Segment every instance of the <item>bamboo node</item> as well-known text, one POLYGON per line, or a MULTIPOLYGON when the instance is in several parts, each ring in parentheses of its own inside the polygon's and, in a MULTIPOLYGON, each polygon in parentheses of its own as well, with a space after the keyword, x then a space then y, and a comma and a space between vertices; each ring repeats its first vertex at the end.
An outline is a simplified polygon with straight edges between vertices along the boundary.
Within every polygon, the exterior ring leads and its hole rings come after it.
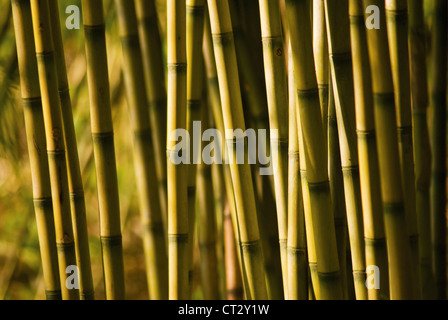
POLYGON ((109 247, 116 246, 122 247, 122 236, 120 235, 116 235, 112 236, 100 236, 100 240, 102 245, 109 246, 109 247))

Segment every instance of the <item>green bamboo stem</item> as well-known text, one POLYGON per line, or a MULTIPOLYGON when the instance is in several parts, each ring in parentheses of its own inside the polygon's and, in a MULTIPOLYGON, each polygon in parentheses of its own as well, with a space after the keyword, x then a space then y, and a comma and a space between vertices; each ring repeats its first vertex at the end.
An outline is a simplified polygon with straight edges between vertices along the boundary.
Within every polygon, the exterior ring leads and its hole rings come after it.
POLYGON ((278 230, 280 247, 283 281, 283 286, 286 299, 288 291, 288 254, 287 250, 288 228, 288 143, 289 136, 288 127, 288 104, 286 68, 286 64, 283 55, 283 41, 280 10, 279 2, 274 1, 264 0, 260 0, 260 13, 264 58, 265 73, 269 115, 269 121, 271 133, 270 138, 271 145, 276 146, 278 153, 272 153, 272 165, 274 168, 274 180, 277 211, 278 230))
POLYGON ((141 218, 143 229, 143 238, 148 286, 150 299, 168 299, 168 278, 166 244, 163 226, 162 213, 160 205, 157 179, 153 179, 156 175, 156 168, 150 119, 146 93, 142 59, 138 34, 138 29, 134 3, 133 1, 116 0, 118 15, 120 34, 123 52, 123 66, 131 125, 133 133, 134 155, 134 162, 141 218))
POLYGON ((316 76, 318 84, 325 143, 328 147, 328 163, 330 187, 333 214, 334 214, 338 252, 338 256, 342 279, 343 292, 346 293, 346 243, 347 223, 344 187, 342 174, 338 132, 333 95, 329 93, 330 79, 329 61, 327 31, 325 15, 325 2, 322 0, 315 0, 312 5, 313 29, 313 45, 314 59, 316 67, 316 76), (329 107, 330 99, 333 104, 332 115, 329 115, 329 107))
POLYGON ((371 286, 368 290, 368 300, 386 299, 389 295, 388 268, 387 253, 381 197, 381 188, 379 176, 379 170, 374 115, 372 90, 371 71, 368 58, 367 43, 365 28, 364 11, 362 0, 350 0, 349 6, 353 68, 354 92, 356 112, 356 120, 358 139, 361 192, 364 221, 364 232, 366 251, 366 266, 378 266, 380 271, 380 289, 371 286))
POLYGON ((316 75, 319 91, 319 93, 325 140, 328 136, 327 132, 328 98, 329 74, 329 64, 328 45, 325 12, 324 0, 314 0, 312 4, 313 12, 313 49, 316 68, 316 75))
POLYGON ((301 0, 286 0, 287 23, 290 35, 295 77, 296 90, 298 97, 298 113, 303 135, 303 144, 305 149, 306 173, 308 184, 315 241, 320 291, 320 298, 325 300, 330 299, 342 299, 343 295, 336 242, 334 219, 331 209, 331 199, 328 175, 325 140, 323 136, 322 118, 315 72, 311 36, 311 23, 307 1, 301 0))
POLYGON ((287 261, 288 267, 288 286, 286 287, 288 294, 287 298, 290 300, 308 300, 308 287, 313 285, 308 283, 309 271, 307 253, 307 239, 302 191, 302 180, 300 174, 300 165, 301 159, 299 147, 299 143, 297 123, 296 106, 295 84, 294 80, 292 64, 292 58, 288 67, 289 105, 289 120, 288 173, 288 246, 287 244, 288 257, 287 261))
POLYGON ((187 44, 187 130, 190 134, 189 163, 187 167, 187 192, 188 200, 189 238, 189 280, 191 289, 193 277, 193 249, 196 209, 195 209, 197 169, 197 164, 201 162, 200 157, 200 151, 196 150, 194 146, 201 145, 200 137, 194 134, 193 130, 195 122, 201 121, 201 117, 203 86, 203 60, 202 51, 204 28, 204 20, 205 0, 186 0, 187 44), (199 139, 194 140, 195 136, 199 139))
POLYGON ((431 249, 430 226, 430 192, 431 170, 431 155, 427 112, 428 102, 428 87, 427 78, 425 30, 423 12, 423 2, 419 0, 411 0, 408 2, 409 22, 409 43, 411 75, 411 97, 413 110, 415 171, 416 187, 416 209, 418 222, 420 263, 422 294, 422 299, 434 299, 434 277, 432 272, 431 249))
POLYGON ((106 298, 124 298, 118 290, 124 290, 123 285, 124 269, 122 251, 120 247, 121 241, 121 235, 120 212, 116 163, 115 158, 114 136, 111 108, 107 55, 105 33, 105 26, 103 8, 103 1, 99 0, 89 1, 82 1, 84 32, 86 40, 85 44, 87 63, 87 74, 89 90, 91 122, 91 128, 97 180, 100 223, 100 234, 102 246, 106 293, 106 298))
MULTIPOLYGON (((176 148, 176 141, 169 136, 167 148, 168 160, 168 228, 169 250, 169 299, 186 299, 189 295, 189 281, 188 277, 189 263, 189 257, 188 242, 190 241, 187 196, 187 169, 185 164, 175 164, 171 159, 172 155, 179 152, 176 148)), ((168 0, 167 5, 167 15, 168 71, 168 136, 176 129, 187 129, 187 71, 186 4, 184 0, 168 0)))
MULTIPOLYGON (((240 236, 241 238, 242 259, 247 279, 248 296, 252 299, 266 299, 267 295, 259 231, 256 214, 254 190, 250 165, 246 162, 242 164, 236 164, 236 142, 242 138, 231 135, 226 132, 227 149, 232 149, 233 156, 230 166, 235 195, 240 236)), ((238 129, 245 131, 245 127, 240 90, 234 41, 228 1, 208 0, 209 9, 215 56, 217 64, 218 76, 225 129, 231 131, 238 129)))
POLYGON ((352 265, 356 296, 357 300, 367 300, 367 289, 365 285, 366 276, 365 255, 365 249, 363 233, 363 225, 361 193, 360 189, 357 140, 352 65, 350 43, 350 30, 348 14, 348 0, 336 2, 325 0, 325 6, 329 45, 330 62, 334 94, 341 155, 341 164, 343 172, 344 186, 346 200, 347 220, 352 258, 352 265))
POLYGON ((447 18, 447 1, 434 0, 433 17, 431 35, 431 55, 430 59, 431 69, 431 79, 429 84, 430 100, 430 104, 432 109, 431 134, 431 143, 433 152, 432 163, 431 192, 431 238, 433 265, 433 271, 436 283, 436 299, 446 299, 446 284, 447 280, 446 269, 446 197, 446 131, 447 81, 446 77, 447 73, 447 35, 448 29, 447 18))
MULTIPOLYGON (((309 300, 320 299, 320 291, 319 280, 317 270, 317 259, 313 226, 312 221, 310 197, 306 171, 306 166, 305 151, 303 140, 303 136, 300 119, 300 116, 297 111, 298 101, 298 95, 296 94, 296 90, 292 54, 289 54, 288 60, 288 77, 289 99, 289 109, 295 107, 296 109, 294 113, 296 117, 297 135, 298 139, 299 165, 304 212, 305 228, 307 254, 309 269, 309 283, 308 288, 309 296, 309 300)), ((288 50, 291 53, 291 45, 289 41, 288 50)))
POLYGON ((72 265, 77 265, 74 239, 70 208, 68 180, 66 161, 65 141, 61 108, 58 91, 56 60, 51 29, 50 9, 48 1, 42 1, 32 0, 31 5, 32 19, 38 67, 44 119, 51 186, 55 228, 56 243, 58 251, 58 257, 62 296, 63 299, 79 299, 79 289, 69 289, 66 285, 66 268, 72 265))
MULTIPOLYGON (((222 165, 216 164, 211 164, 211 172, 213 199, 212 201, 213 205, 213 210, 216 221, 216 254, 218 274, 218 286, 219 290, 218 295, 218 299, 225 299, 226 278, 225 257, 224 228, 224 213, 226 201, 226 191, 224 181, 223 170, 222 165)), ((210 101, 207 99, 208 107, 210 106, 210 101)), ((212 119, 211 123, 213 123, 212 119)))
MULTIPOLYGON (((223 137, 225 133, 223 116, 220 99, 219 84, 216 66, 216 62, 213 49, 213 41, 211 31, 210 21, 208 13, 205 16, 203 51, 207 81, 208 96, 213 115, 214 124, 223 137)), ((237 222, 235 197, 229 164, 225 162, 225 157, 227 150, 226 144, 221 145, 218 139, 216 149, 221 150, 222 162, 222 169, 227 205, 225 209, 229 211, 231 220, 233 224, 232 230, 237 230, 237 222)), ((227 282, 227 294, 233 296, 233 287, 243 290, 243 284, 237 281, 242 279, 241 272, 243 272, 243 267, 241 259, 241 250, 236 250, 237 258, 236 263, 239 264, 239 275, 234 274, 235 271, 228 270, 231 277, 227 282)), ((240 243, 239 233, 232 231, 231 233, 234 237, 233 242, 240 243)), ((225 243, 226 251, 235 244, 225 243)), ((226 230, 224 230, 225 236, 225 241, 231 241, 227 239, 228 235, 226 230)), ((225 254, 233 257, 231 251, 225 254)), ((232 262, 229 262, 230 265, 225 268, 232 268, 232 262)), ((240 296, 237 291, 234 296, 240 296)), ((230 228, 228 226, 224 228, 230 228)))
POLYGON ((165 78, 165 66, 162 53, 162 44, 158 22, 155 0, 135 0, 135 4, 138 23, 138 30, 141 47, 144 70, 146 89, 148 99, 150 120, 151 125, 156 166, 156 172, 159 183, 160 203, 165 230, 166 232, 167 192, 166 151, 166 140, 167 130, 166 126, 167 112, 167 102, 165 78))
MULTIPOLYGON (((197 191, 197 202, 196 207, 198 240, 200 252, 202 286, 204 293, 205 300, 218 300, 220 296, 218 271, 217 250, 217 229, 216 218, 214 210, 212 183, 212 167, 202 162, 198 166, 197 191)), ((208 118, 209 116, 207 108, 202 108, 201 117, 202 131, 208 130, 208 118)), ((202 150, 208 143, 202 141, 202 150)))
POLYGON ((334 94, 332 82, 330 81, 328 89, 328 108, 327 121, 328 161, 331 198, 332 198, 332 211, 334 215, 338 252, 338 256, 342 279, 342 285, 344 294, 344 298, 348 298, 348 291, 347 277, 353 278, 352 271, 352 267, 347 265, 347 253, 350 253, 350 243, 346 240, 348 239, 347 224, 347 213, 345 196, 343 172, 342 170, 338 128, 334 94))
MULTIPOLYGON (((260 230, 266 272, 268 293, 269 297, 276 300, 284 298, 284 294, 282 278, 281 251, 285 252, 286 242, 282 240, 279 245, 278 225, 276 212, 275 199, 273 192, 275 188, 272 176, 260 176, 258 173, 262 165, 258 163, 252 167, 252 175, 255 181, 255 196, 260 230)), ((267 136, 270 140, 268 109, 264 82, 261 82, 258 76, 259 71, 253 57, 252 47, 249 45, 251 40, 243 29, 243 21, 240 10, 242 5, 239 1, 231 0, 229 2, 231 14, 232 26, 234 33, 237 59, 242 91, 242 99, 247 103, 247 107, 244 111, 246 118, 246 126, 259 130, 262 129, 267 130, 267 136)), ((269 154, 270 144, 258 144, 258 154, 269 154)), ((257 5, 255 12, 259 11, 257 5)), ((262 70, 263 63, 259 66, 262 70)), ((282 148, 287 147, 283 143, 282 148)), ((261 73, 264 80, 264 75, 262 71, 261 73)))
POLYGON ((394 82, 395 99, 397 118, 397 130, 399 145, 399 149, 403 183, 403 187, 406 217, 411 248, 412 267, 415 279, 415 292, 416 298, 421 298, 421 293, 420 278, 418 238, 419 236, 417 220, 414 163, 414 156, 412 126, 409 59, 408 40, 408 8, 406 0, 386 0, 386 9, 387 27, 391 60, 392 73, 394 82))
POLYGON ((12 11, 16 41, 22 101, 24 109, 25 126, 27 139, 28 150, 30 161, 33 190, 33 198, 38 235, 46 297, 49 300, 58 300, 62 299, 60 277, 58 268, 58 257, 56 249, 55 229, 51 193, 51 189, 47 154, 39 150, 46 150, 45 130, 39 84, 39 80, 31 18, 30 0, 21 1, 12 1, 12 11))
POLYGON ((367 39, 371 70, 375 70, 372 74, 372 83, 378 155, 386 240, 388 254, 390 299, 414 299, 414 281, 412 273, 409 267, 412 262, 406 221, 402 180, 397 133, 397 126, 393 84, 386 27, 384 2, 379 0, 364 0, 363 6, 376 5, 380 10, 380 29, 367 29, 367 39))
POLYGON ((72 111, 64 53, 59 15, 59 9, 57 0, 49 0, 50 16, 52 25, 51 29, 53 38, 55 53, 55 59, 57 74, 59 95, 60 97, 66 149, 70 203, 72 213, 73 229, 78 269, 79 267, 79 290, 80 298, 84 300, 94 300, 94 292, 91 267, 87 227, 86 212, 83 183, 80 169, 78 151, 72 111))

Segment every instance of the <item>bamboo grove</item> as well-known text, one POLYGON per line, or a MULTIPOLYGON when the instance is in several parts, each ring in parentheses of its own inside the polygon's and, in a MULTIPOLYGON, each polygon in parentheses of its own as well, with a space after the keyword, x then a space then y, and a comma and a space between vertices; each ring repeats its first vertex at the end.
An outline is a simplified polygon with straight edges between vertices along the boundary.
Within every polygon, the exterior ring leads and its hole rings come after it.
POLYGON ((0 299, 29 298, 13 291, 27 257, 27 243, 34 243, 36 256, 28 285, 35 299, 91 300, 95 299, 210 300, 392 300, 447 299, 447 183, 448 3, 443 0, 1 0, 0 11, 0 204, 0 299))

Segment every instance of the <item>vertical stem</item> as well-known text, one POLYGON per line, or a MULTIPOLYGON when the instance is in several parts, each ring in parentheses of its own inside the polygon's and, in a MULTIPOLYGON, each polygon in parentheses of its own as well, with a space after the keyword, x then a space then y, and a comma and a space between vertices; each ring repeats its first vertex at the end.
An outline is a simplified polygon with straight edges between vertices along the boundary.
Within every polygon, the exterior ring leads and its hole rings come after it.
POLYGON ((204 29, 204 20, 205 0, 186 0, 187 44, 187 130, 190 136, 190 142, 188 155, 187 178, 188 213, 189 225, 189 272, 190 290, 193 277, 193 256, 194 232, 196 209, 195 209, 197 169, 197 164, 202 162, 200 151, 195 148, 201 145, 201 136, 194 132, 195 122, 201 121, 202 98, 203 86, 203 62, 202 49, 204 29))
MULTIPOLYGON (((186 23, 186 0, 168 0, 167 5, 167 13, 168 69, 168 143, 167 147, 168 163, 168 228, 169 250, 169 299, 186 299, 189 295, 189 282, 188 278, 189 262, 189 252, 188 248, 189 236, 189 225, 187 200, 187 174, 185 162, 176 165, 173 160, 174 155, 182 151, 182 158, 187 160, 187 156, 176 144, 175 137, 170 137, 176 130, 187 128, 187 66, 186 23)), ((190 142, 182 141, 188 148, 190 142)))
POLYGON ((70 207, 65 142, 61 106, 58 91, 56 60, 51 29, 49 1, 32 0, 31 5, 33 27, 37 58, 44 119, 51 185, 55 227, 56 244, 58 250, 59 272, 61 279, 61 289, 63 299, 79 299, 79 289, 69 289, 66 285, 66 273, 67 267, 76 265, 76 255, 70 207))
POLYGON ((409 0, 408 4, 409 18, 409 46, 411 66, 411 96, 413 111, 415 168, 416 190, 416 208, 419 232, 419 243, 421 278, 422 294, 422 299, 434 299, 434 276, 432 272, 431 245, 430 232, 430 192, 431 170, 431 151, 429 134, 427 110, 429 101, 428 96, 427 69, 426 61, 427 51, 426 46, 423 2, 419 0, 409 0))
MULTIPOLYGON (((204 298, 207 300, 215 300, 219 299, 219 281, 218 272, 217 249, 217 231, 216 218, 214 210, 212 182, 212 166, 202 161, 198 166, 197 193, 197 218, 198 222, 197 226, 199 249, 200 247, 201 273, 202 285, 204 292, 204 298)), ((202 132, 209 128, 208 123, 208 110, 204 106, 201 113, 202 132)), ((203 151, 207 144, 203 140, 201 144, 203 151)))
POLYGON ((340 146, 346 203, 348 228, 352 258, 352 265, 356 297, 359 301, 367 299, 367 290, 365 284, 366 277, 365 272, 365 249, 363 233, 363 216, 359 176, 358 153, 356 130, 356 125, 352 63, 350 41, 350 28, 348 12, 348 0, 336 2, 325 0, 325 6, 329 45, 329 50, 332 79, 333 86, 340 146))
POLYGON ((145 83, 135 7, 133 1, 117 0, 115 2, 117 7, 119 27, 123 53, 123 67, 131 126, 133 133, 134 163, 140 212, 143 229, 143 237, 148 287, 151 299, 166 299, 168 295, 168 276, 166 250, 166 245, 158 187, 156 176, 156 168, 152 137, 153 131, 150 125, 150 120, 147 96, 145 90, 145 83))
POLYGON ((334 220, 331 210, 331 198, 328 174, 326 150, 317 82, 315 72, 311 36, 311 24, 308 4, 306 0, 286 0, 287 22, 290 35, 294 69, 296 90, 298 97, 298 112, 303 139, 303 146, 307 150, 305 154, 306 166, 306 174, 308 183, 317 258, 317 266, 321 299, 342 299, 341 277, 338 258, 334 220))
POLYGON ((71 207, 77 264, 79 269, 79 291, 81 299, 94 300, 94 292, 91 267, 87 227, 86 212, 82 177, 80 168, 76 137, 73 118, 64 53, 60 21, 58 4, 57 0, 49 0, 50 16, 52 25, 51 29, 54 43, 56 68, 57 72, 58 87, 61 104, 62 115, 66 147, 69 190, 71 207))
POLYGON ((261 249, 260 238, 256 211, 254 191, 250 166, 247 162, 240 164, 236 164, 236 143, 244 142, 245 146, 244 150, 247 150, 247 140, 234 129, 240 129, 244 132, 245 128, 240 89, 234 41, 228 0, 208 0, 209 9, 215 56, 217 63, 218 77, 221 95, 222 109, 226 131, 225 135, 228 150, 232 151, 230 167, 235 195, 239 229, 241 239, 242 259, 248 283, 248 294, 251 299, 267 299, 263 257, 261 249))
POLYGON ((287 248, 288 230, 288 205, 287 201, 288 189, 288 108, 288 104, 286 68, 286 62, 283 55, 284 53, 280 9, 279 3, 275 1, 264 0, 260 0, 260 11, 262 36, 264 57, 264 64, 269 115, 271 150, 277 149, 279 152, 272 152, 272 165, 274 168, 274 180, 277 211, 278 230, 280 247, 284 291, 287 298, 288 278, 287 248))
POLYGON ((46 296, 48 300, 61 300, 61 287, 58 262, 58 257, 56 249, 55 228, 51 195, 51 189, 47 154, 43 151, 46 150, 45 129, 39 84, 39 80, 31 18, 30 0, 14 0, 12 4, 12 12, 14 23, 20 79, 22 102, 24 110, 25 125, 33 188, 33 198, 38 234, 46 296))
POLYGON ((301 167, 300 165, 302 156, 300 154, 299 141, 297 123, 295 85, 291 58, 288 68, 289 70, 288 80, 289 92, 289 123, 288 182, 288 241, 287 248, 288 258, 287 262, 288 266, 288 285, 284 288, 288 290, 288 300, 308 300, 308 287, 312 287, 312 283, 308 283, 309 271, 307 252, 307 239, 302 190, 302 180, 300 174, 301 167))
POLYGON ((351 30, 351 36, 353 67, 354 95, 355 100, 360 174, 362 204, 364 220, 364 234, 366 249, 366 266, 377 266, 380 271, 380 288, 378 289, 369 282, 368 295, 369 300, 386 299, 389 295, 388 268, 387 253, 381 197, 381 189, 376 138, 372 88, 371 71, 369 63, 366 33, 365 29, 364 8, 361 0, 350 0, 349 7, 351 30))
POLYGON ((411 255, 405 214, 404 199, 397 133, 397 126, 393 84, 386 27, 384 1, 378 0, 364 0, 363 4, 365 8, 370 5, 376 5, 380 10, 380 29, 366 29, 369 56, 372 73, 372 83, 377 144, 383 208, 389 267, 390 299, 410 299, 414 297, 412 272, 408 269, 411 262, 411 255))
POLYGON ((392 72, 394 84, 395 99, 397 118, 397 129, 401 167, 402 172, 404 199, 408 232, 410 240, 412 263, 410 267, 413 271, 415 282, 414 290, 416 299, 421 297, 419 257, 418 239, 419 235, 417 222, 416 205, 415 177, 414 168, 414 151, 413 147, 411 101, 410 88, 409 53, 408 46, 408 8, 406 0, 386 0, 386 9, 387 27, 390 51, 392 72))
POLYGON ((103 259, 106 290, 106 298, 124 298, 123 293, 118 291, 124 290, 124 270, 121 243, 121 232, 119 198, 115 154, 111 108, 107 56, 103 7, 103 0, 83 0, 82 4, 83 12, 84 33, 86 40, 87 75, 89 88, 91 123, 91 127, 97 179, 100 222, 100 232, 103 254, 103 259))
POLYGON ((166 232, 167 193, 166 152, 166 140, 167 130, 166 126, 167 112, 167 102, 165 78, 165 64, 163 58, 162 45, 155 4, 156 0, 135 0, 136 11, 138 22, 138 29, 143 61, 146 89, 148 100, 150 120, 151 124, 156 167, 156 172, 159 183, 160 203, 162 214, 166 232))

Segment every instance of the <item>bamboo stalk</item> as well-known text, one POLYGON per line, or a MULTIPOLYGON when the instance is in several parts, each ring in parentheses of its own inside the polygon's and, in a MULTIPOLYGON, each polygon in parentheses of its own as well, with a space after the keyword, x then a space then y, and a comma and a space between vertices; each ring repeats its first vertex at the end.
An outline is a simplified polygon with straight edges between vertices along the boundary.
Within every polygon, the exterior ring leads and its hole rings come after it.
POLYGON ((284 291, 287 299, 288 287, 288 251, 287 247, 288 239, 288 143, 289 136, 288 127, 287 88, 286 65, 283 53, 284 53, 280 9, 279 3, 275 1, 264 0, 260 0, 260 13, 264 58, 264 64, 266 83, 266 89, 268 101, 269 119, 271 134, 270 139, 270 143, 278 149, 278 153, 274 152, 272 158, 274 170, 274 179, 277 210, 277 216, 284 291))
MULTIPOLYGON (((204 291, 204 298, 207 300, 218 300, 220 295, 219 291, 217 251, 217 229, 216 218, 214 210, 212 183, 212 167, 202 161, 198 166, 197 191, 197 203, 196 207, 198 240, 200 252, 202 287, 204 291)), ((201 130, 202 132, 208 129, 208 119, 209 115, 206 107, 203 107, 201 114, 201 130)), ((207 143, 203 141, 201 151, 206 147, 207 143)))
MULTIPOLYGON (((171 158, 174 154, 179 152, 175 143, 176 141, 169 136, 167 148, 168 160, 168 227, 169 249, 169 299, 186 299, 189 295, 189 282, 188 278, 189 262, 189 253, 188 244, 191 239, 189 233, 187 186, 187 176, 186 165, 182 163, 175 165, 171 158)), ((186 24, 186 0, 168 0, 167 5, 167 13, 168 17, 167 24, 168 60, 168 136, 177 129, 187 129, 187 65, 186 24)), ((182 158, 187 159, 183 153, 182 158)))
POLYGON ((307 300, 309 288, 312 284, 308 283, 309 271, 307 253, 307 239, 302 190, 302 180, 300 174, 301 166, 300 168, 301 159, 299 147, 299 143, 297 123, 295 86, 292 63, 291 57, 288 68, 289 104, 289 122, 288 171, 288 258, 287 262, 288 266, 288 285, 287 287, 289 300, 307 300))
POLYGON ((67 267, 77 265, 74 239, 70 208, 65 143, 61 106, 58 93, 56 62, 51 25, 49 2, 33 0, 31 6, 33 28, 37 58, 45 128, 48 159, 51 185, 55 227, 56 244, 58 249, 58 257, 62 296, 63 299, 79 299, 79 290, 74 288, 69 290, 65 283, 67 267))
POLYGON ((331 1, 325 1, 325 7, 329 44, 330 63, 334 93, 341 157, 341 164, 343 172, 344 186, 346 200, 347 220, 351 251, 356 298, 362 300, 367 300, 367 290, 365 284, 365 248, 363 234, 362 205, 359 176, 358 153, 356 130, 352 65, 350 45, 350 34, 348 12, 348 0, 337 2, 331 1))
MULTIPOLYGON (((223 136, 225 132, 223 116, 220 99, 219 84, 216 66, 216 62, 213 49, 213 42, 208 11, 205 17, 203 52, 206 70, 208 95, 213 115, 214 123, 218 131, 223 136)), ((222 170, 227 203, 225 209, 230 211, 230 218, 233 224, 231 233, 234 237, 233 242, 240 243, 239 233, 237 227, 236 205, 234 192, 229 164, 226 161, 227 146, 225 144, 221 145, 222 142, 218 139, 216 148, 221 151, 222 161, 222 170)), ((243 290, 243 284, 241 282, 241 274, 243 271, 243 267, 241 259, 241 250, 236 250, 237 258, 236 263, 239 264, 239 275, 233 275, 233 271, 229 270, 229 275, 232 279, 226 282, 229 287, 227 287, 227 294, 233 296, 233 285, 229 284, 233 282, 238 290, 243 290)), ((229 248, 236 244, 225 243, 225 250, 234 250, 229 248)), ((225 230, 225 241, 231 241, 227 239, 229 231, 225 230)), ((231 251, 224 254, 233 257, 231 251)), ((239 292, 235 292, 235 297, 239 296, 239 292)), ((232 261, 230 264, 226 269, 232 267, 232 261)))
POLYGON ((328 44, 325 14, 325 5, 324 0, 314 0, 312 5, 313 17, 313 49, 316 68, 316 76, 319 90, 319 94, 324 132, 324 137, 326 140, 328 136, 327 131, 328 99, 329 77, 329 65, 328 44))
POLYGON ((100 225, 100 234, 103 253, 104 274, 106 289, 106 298, 124 298, 118 290, 123 290, 123 274, 124 270, 121 243, 121 231, 119 197, 115 154, 113 125, 111 109, 107 52, 106 48, 105 27, 103 8, 103 1, 99 0, 89 1, 82 1, 84 31, 86 42, 87 74, 89 89, 92 139, 97 179, 100 225))
MULTIPOLYGON (((208 0, 209 9, 215 56, 216 58, 223 115, 226 132, 226 141, 228 150, 232 150, 232 157, 230 167, 235 196, 241 241, 242 259, 248 283, 248 294, 251 299, 266 299, 267 295, 259 231, 256 215, 254 191, 250 167, 247 162, 240 164, 236 164, 236 142, 244 138, 228 134, 235 129, 245 130, 245 126, 241 98, 234 41, 228 1, 208 0)), ((243 142, 248 150, 245 138, 243 142)))
POLYGON ((380 272, 380 289, 369 286, 368 295, 369 300, 375 300, 387 298, 389 294, 387 250, 384 227, 384 221, 381 200, 381 188, 379 176, 379 170, 374 115, 372 90, 371 71, 368 58, 367 43, 365 28, 364 11, 362 0, 350 0, 349 8, 351 27, 351 37, 353 68, 354 91, 356 114, 356 120, 358 136, 360 177, 362 202, 364 221, 364 233, 366 249, 366 266, 378 266, 380 272))
MULTIPOLYGON (((350 244, 348 240, 347 223, 347 213, 345 196, 343 172, 342 170, 338 128, 333 86, 330 80, 328 88, 328 104, 327 121, 328 161, 331 198, 332 198, 332 211, 334 215, 339 262, 342 279, 342 286, 345 300, 348 298, 348 287, 347 278, 353 278, 352 270, 352 266, 347 264, 347 254, 350 254, 350 244)), ((353 279, 350 281, 353 285, 353 279)))
POLYGON ((42 265, 42 269, 45 286, 45 292, 47 300, 58 300, 62 298, 55 234, 50 180, 47 154, 42 150, 46 150, 45 130, 39 84, 39 80, 31 18, 30 0, 12 1, 12 11, 16 41, 22 101, 24 109, 25 126, 27 139, 28 150, 30 161, 33 190, 33 197, 42 265))
POLYGON ((123 66, 130 117, 133 134, 135 172, 137 181, 140 212, 143 229, 143 237, 148 287, 151 299, 166 299, 168 295, 168 277, 165 234, 163 228, 162 213, 160 205, 157 179, 154 180, 156 168, 152 138, 152 129, 150 125, 150 120, 147 96, 145 92, 145 81, 138 32, 134 2, 121 0, 115 0, 118 11, 119 26, 123 52, 123 66))
POLYGON ((80 168, 76 137, 74 126, 72 108, 70 97, 63 45, 60 21, 59 16, 59 9, 57 0, 49 0, 50 16, 52 25, 51 29, 53 38, 55 53, 55 59, 57 74, 59 95, 60 97, 66 149, 70 203, 72 213, 73 229, 78 269, 79 267, 79 290, 80 298, 84 300, 94 300, 94 292, 91 267, 87 227, 86 212, 83 183, 80 168))
POLYGON ((186 0, 187 46, 187 130, 190 135, 190 145, 188 158, 187 175, 188 216, 189 224, 189 272, 190 290, 193 277, 193 254, 194 232, 196 211, 195 207, 197 170, 197 164, 202 162, 200 159, 201 155, 200 150, 196 150, 195 146, 201 145, 200 137, 194 134, 194 122, 201 121, 201 117, 203 86, 203 62, 202 49, 204 29, 204 18, 205 0, 186 0))
POLYGON ((311 37, 309 7, 305 0, 286 0, 287 22, 290 35, 296 87, 298 98, 298 113, 302 130, 304 147, 307 151, 305 155, 306 163, 306 174, 308 183, 312 217, 315 240, 320 291, 320 299, 341 299, 343 295, 342 291, 340 270, 337 251, 334 219, 331 209, 331 198, 329 184, 325 141, 323 134, 321 111, 314 65, 311 37))
MULTIPOLYGON (((244 109, 246 127, 247 126, 258 130, 269 130, 269 118, 265 87, 259 78, 264 77, 264 73, 258 71, 264 67, 262 62, 259 66, 255 61, 254 54, 261 54, 263 60, 262 52, 253 52, 251 44, 252 40, 243 29, 243 17, 241 14, 243 3, 235 0, 229 2, 233 31, 234 29, 235 45, 237 57, 238 67, 242 90, 242 98, 245 103, 242 105, 248 107, 244 109)), ((282 278, 281 251, 285 251, 286 242, 282 240, 279 245, 278 225, 276 212, 275 200, 273 192, 275 188, 272 177, 272 175, 259 175, 258 172, 264 165, 258 163, 251 167, 255 185, 255 197, 260 230, 265 267, 268 293, 269 298, 277 300, 284 298, 284 294, 282 278)), ((258 143, 257 147, 258 151, 258 155, 263 154, 269 154, 270 144, 262 144, 258 143)), ((258 5, 254 10, 258 13, 258 17, 251 17, 259 20, 258 5)), ((270 132, 267 131, 267 135, 270 141, 270 132)), ((254 28, 255 32, 260 28, 254 28)), ((247 14, 244 18, 248 18, 247 14)))
POLYGON ((416 298, 421 298, 421 294, 420 277, 418 239, 419 235, 417 221, 415 192, 414 153, 413 144, 410 81, 408 40, 408 10, 407 1, 403 0, 386 0, 386 9, 387 27, 391 60, 392 73, 394 82, 395 99, 397 118, 397 130, 399 145, 399 149, 403 183, 403 187, 406 217, 411 248, 412 267, 415 279, 415 285, 414 289, 416 298))
POLYGON ((416 209, 418 222, 420 263, 422 294, 422 299, 434 299, 434 277, 432 271, 430 230, 430 202, 431 160, 431 149, 430 144, 427 112, 428 102, 428 91, 426 57, 426 51, 425 30, 423 12, 423 2, 419 0, 410 0, 408 3, 409 21, 409 46, 411 65, 411 96, 413 112, 415 169, 416 189, 416 209))
POLYGON ((446 197, 446 113, 447 99, 446 95, 447 85, 447 35, 448 31, 447 20, 447 1, 434 0, 433 17, 431 35, 431 55, 430 59, 431 69, 431 80, 429 84, 430 100, 430 104, 432 108, 431 135, 431 143, 433 152, 432 163, 431 196, 431 239, 433 264, 433 268, 436 284, 436 299, 446 299, 446 284, 447 280, 446 269, 446 197))
POLYGON ((411 255, 405 212, 401 170, 398 146, 396 112, 395 107, 393 81, 390 60, 385 17, 385 9, 384 2, 379 0, 364 0, 363 6, 376 5, 380 10, 380 29, 367 29, 367 39, 371 70, 375 70, 372 74, 372 83, 378 155, 385 229, 389 266, 390 299, 409 299, 414 298, 414 280, 409 269, 411 262, 411 255))
POLYGON ((343 292, 346 293, 346 244, 347 222, 346 213, 345 196, 341 164, 338 129, 335 110, 333 93, 330 89, 331 84, 330 80, 329 59, 327 29, 325 15, 325 2, 322 0, 317 0, 313 2, 312 10, 313 22, 313 45, 314 59, 316 66, 316 75, 319 91, 319 95, 323 125, 325 144, 327 145, 329 178, 333 212, 335 221, 336 235, 338 251, 338 256, 342 279, 343 292), (332 113, 331 115, 329 114, 330 104, 332 113))
POLYGON ((162 50, 162 45, 156 10, 155 0, 135 0, 136 11, 138 23, 138 29, 143 61, 146 89, 148 99, 150 120, 151 125, 156 166, 156 172, 159 183, 160 203, 165 230, 166 232, 167 192, 167 184, 166 159, 167 111, 167 101, 165 79, 165 71, 162 50))

